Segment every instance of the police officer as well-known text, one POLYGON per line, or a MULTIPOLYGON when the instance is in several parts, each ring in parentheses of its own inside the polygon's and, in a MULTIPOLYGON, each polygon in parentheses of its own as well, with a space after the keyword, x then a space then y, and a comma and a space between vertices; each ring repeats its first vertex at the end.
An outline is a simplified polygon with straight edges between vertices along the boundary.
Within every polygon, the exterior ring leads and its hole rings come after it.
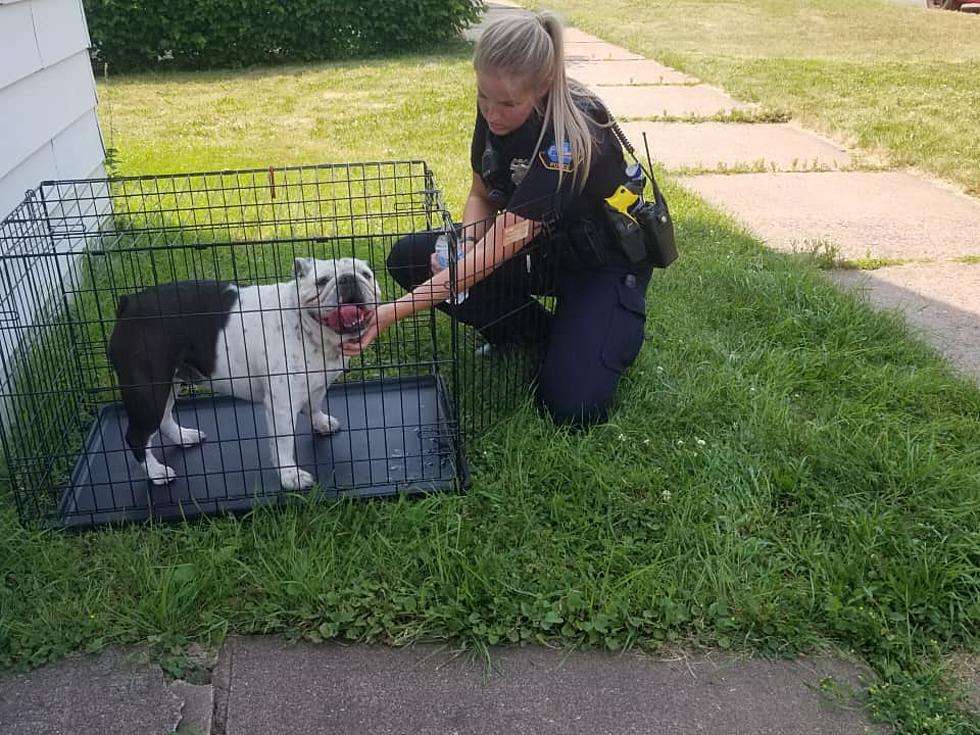
POLYGON ((427 308, 439 307, 478 329, 491 346, 528 342, 543 348, 543 358, 536 385, 538 400, 558 424, 586 425, 605 421, 622 372, 635 360, 644 339, 645 293, 653 269, 650 261, 616 236, 614 194, 629 182, 623 152, 601 103, 582 86, 566 78, 561 22, 554 14, 509 13, 489 23, 477 43, 474 60, 478 91, 478 111, 471 149, 473 179, 458 235, 466 254, 456 267, 456 292, 468 292, 464 301, 446 302, 450 295, 449 270, 433 256, 438 232, 417 233, 396 242, 387 262, 393 277, 410 292, 396 301, 380 306, 360 341, 344 345, 346 354, 357 354, 393 322, 427 308), (557 298, 553 317, 531 294, 553 293, 557 298))

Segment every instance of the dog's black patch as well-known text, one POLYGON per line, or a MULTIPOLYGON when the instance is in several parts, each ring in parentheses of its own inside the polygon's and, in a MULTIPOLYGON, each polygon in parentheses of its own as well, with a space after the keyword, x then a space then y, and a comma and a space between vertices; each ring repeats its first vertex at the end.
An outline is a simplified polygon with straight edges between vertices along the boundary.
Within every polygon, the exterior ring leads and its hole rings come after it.
POLYGON ((182 281, 148 288, 138 293, 121 297, 117 307, 117 319, 109 344, 109 358, 119 377, 123 402, 129 421, 126 440, 138 462, 144 461, 147 440, 159 428, 175 376, 209 376, 214 370, 218 335, 226 326, 230 313, 238 298, 237 289, 227 282, 211 281, 182 281))

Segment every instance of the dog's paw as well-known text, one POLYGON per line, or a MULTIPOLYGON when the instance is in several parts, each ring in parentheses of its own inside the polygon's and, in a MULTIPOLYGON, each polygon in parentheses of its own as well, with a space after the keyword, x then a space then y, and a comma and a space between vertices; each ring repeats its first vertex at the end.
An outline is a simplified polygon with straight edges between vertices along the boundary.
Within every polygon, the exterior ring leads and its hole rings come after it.
POLYGON ((206 440, 206 434, 202 431, 184 428, 180 429, 178 443, 180 446, 185 448, 194 446, 199 444, 206 440))
POLYGON ((319 411, 312 416, 312 424, 314 432, 320 435, 329 435, 337 432, 341 426, 340 421, 332 416, 319 411))
POLYGON ((280 478, 283 489, 290 490, 300 490, 309 488, 314 484, 315 478, 309 472, 297 467, 290 467, 280 469, 280 478))
POLYGON ((184 448, 195 446, 206 440, 206 436, 204 432, 174 425, 168 426, 161 426, 160 431, 161 435, 166 442, 184 448))
POLYGON ((157 467, 148 470, 148 476, 152 484, 160 486, 168 484, 176 479, 177 475, 175 471, 168 466, 162 464, 157 467))

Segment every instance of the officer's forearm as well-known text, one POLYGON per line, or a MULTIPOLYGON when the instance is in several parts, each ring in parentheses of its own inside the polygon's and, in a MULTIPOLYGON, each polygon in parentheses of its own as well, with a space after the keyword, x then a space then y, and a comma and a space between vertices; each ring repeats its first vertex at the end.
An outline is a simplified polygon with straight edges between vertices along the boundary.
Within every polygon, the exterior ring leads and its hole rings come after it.
MULTIPOLYGON (((462 259, 456 263, 456 293, 464 291, 488 277, 494 270, 521 250, 537 233, 539 226, 533 222, 505 211, 496 217, 483 238, 467 251, 462 259)), ((444 274, 447 289, 449 281, 449 269, 445 268, 430 281, 434 283, 444 274)))
POLYGON ((469 249, 473 243, 481 240, 486 234, 488 223, 496 210, 493 204, 487 199, 471 191, 463 210, 461 239, 469 242, 464 243, 464 249, 469 249))
MULTIPOLYGON (((486 278, 501 264, 511 258, 537 234, 539 226, 531 221, 506 212, 497 216, 493 224, 487 231, 484 238, 475 244, 456 265, 456 293, 465 291, 486 278)), ((400 319, 430 308, 448 299, 451 294, 450 283, 450 268, 445 268, 395 302, 396 319, 400 319)))

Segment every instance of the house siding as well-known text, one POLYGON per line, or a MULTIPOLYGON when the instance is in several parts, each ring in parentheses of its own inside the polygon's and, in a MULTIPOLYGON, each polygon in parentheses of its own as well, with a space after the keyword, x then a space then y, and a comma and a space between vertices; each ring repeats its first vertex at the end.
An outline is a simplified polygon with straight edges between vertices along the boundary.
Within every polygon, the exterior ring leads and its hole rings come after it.
POLYGON ((88 52, 90 43, 81 0, 0 0, 0 219, 8 215, 23 199, 26 191, 34 188, 43 180, 103 176, 104 149, 96 115, 96 90, 88 52))
POLYGON ((76 198, 63 201, 39 194, 42 181, 104 177, 105 152, 96 114, 96 88, 88 50, 90 43, 81 0, 0 0, 0 252, 0 428, 6 430, 15 374, 52 333, 49 323, 64 305, 63 284, 79 284, 77 251, 87 242, 89 224, 79 224, 78 209, 94 205, 76 198), (47 218, 52 216, 60 225, 53 228, 47 218))

